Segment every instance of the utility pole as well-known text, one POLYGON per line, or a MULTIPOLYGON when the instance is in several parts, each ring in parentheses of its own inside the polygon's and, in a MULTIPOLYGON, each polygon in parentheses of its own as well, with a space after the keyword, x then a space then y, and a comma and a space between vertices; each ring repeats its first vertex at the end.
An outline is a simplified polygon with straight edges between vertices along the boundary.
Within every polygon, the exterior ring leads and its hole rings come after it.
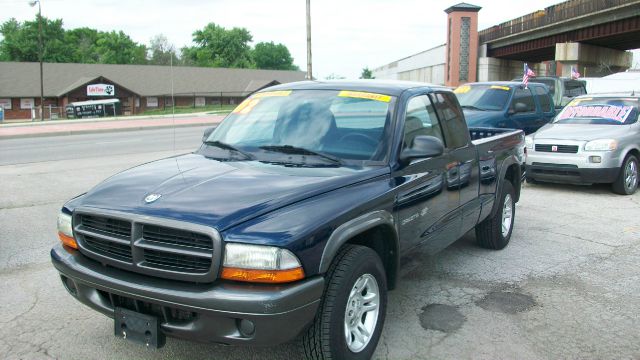
POLYGON ((40 0, 34 0, 29 2, 30 7, 34 7, 38 3, 38 24, 39 32, 38 30, 39 48, 39 58, 40 80, 40 120, 44 122, 44 97, 43 74, 43 53, 44 51, 42 33, 42 23, 41 8, 41 4, 40 0))
POLYGON ((310 5, 310 0, 306 0, 306 23, 307 45, 307 72, 306 76, 308 80, 312 79, 312 63, 311 40, 311 28, 310 5))

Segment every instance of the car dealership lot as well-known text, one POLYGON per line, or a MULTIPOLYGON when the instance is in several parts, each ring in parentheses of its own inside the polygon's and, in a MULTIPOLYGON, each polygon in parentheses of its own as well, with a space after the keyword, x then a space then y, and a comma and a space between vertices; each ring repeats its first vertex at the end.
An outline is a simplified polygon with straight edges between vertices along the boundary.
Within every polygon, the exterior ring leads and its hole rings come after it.
MULTIPOLYGON (((638 310, 640 306, 640 192, 628 197, 612 194, 607 186, 582 187, 550 184, 532 185, 526 184, 517 208, 515 228, 510 246, 499 252, 478 248, 471 233, 435 257, 418 254, 406 259, 398 289, 390 293, 386 324, 375 358, 404 359, 480 358, 493 359, 586 358, 640 358, 638 310)), ((0 353, 2 358, 121 359, 298 359, 294 345, 265 348, 245 348, 198 344, 172 339, 160 350, 149 350, 113 337, 113 321, 81 305, 65 292, 49 260, 48 249, 56 242, 55 223, 58 210, 65 200, 82 192, 113 173, 139 163, 192 150, 198 145, 202 128, 177 129, 175 148, 171 129, 117 133, 6 140, 0 141, 0 243, 0 353)))

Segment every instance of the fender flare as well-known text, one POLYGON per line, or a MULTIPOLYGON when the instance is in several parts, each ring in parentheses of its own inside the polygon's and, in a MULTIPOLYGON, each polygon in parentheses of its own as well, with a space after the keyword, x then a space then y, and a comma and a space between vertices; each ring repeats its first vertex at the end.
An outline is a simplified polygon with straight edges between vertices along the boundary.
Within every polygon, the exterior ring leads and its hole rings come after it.
POLYGON ((393 243, 396 259, 396 269, 392 269, 397 272, 397 265, 399 261, 399 250, 398 238, 394 220, 392 214, 384 210, 377 210, 359 216, 344 223, 336 228, 332 233, 327 241, 323 251, 319 267, 319 273, 326 273, 331 263, 341 247, 348 241, 355 236, 375 227, 381 225, 391 226, 394 230, 395 235, 393 239, 389 239, 395 243, 393 243))
MULTIPOLYGON (((520 164, 517 158, 513 155, 508 157, 503 161, 501 166, 495 193, 494 198, 494 205, 490 216, 494 216, 499 208, 499 197, 502 191, 502 188, 505 181, 506 171, 507 173, 508 168, 517 163, 516 170, 517 172, 515 177, 516 181, 520 182, 521 176, 521 169, 520 164)), ((513 187, 519 188, 515 183, 513 187)), ((519 189, 515 190, 519 193, 519 189)), ((519 195, 516 197, 519 198, 519 195)))

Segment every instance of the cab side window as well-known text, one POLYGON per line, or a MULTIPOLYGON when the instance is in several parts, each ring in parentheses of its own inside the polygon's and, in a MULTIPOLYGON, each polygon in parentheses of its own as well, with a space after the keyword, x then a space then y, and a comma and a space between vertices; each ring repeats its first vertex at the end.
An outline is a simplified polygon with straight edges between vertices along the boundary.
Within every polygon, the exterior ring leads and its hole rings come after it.
POLYGON ((470 138, 463 114, 455 96, 453 93, 432 93, 432 99, 436 109, 439 118, 443 124, 442 130, 443 129, 445 137, 445 146, 450 149, 455 149, 466 146, 470 142, 470 138))
POLYGON ((526 107, 526 112, 535 112, 535 104, 533 96, 530 88, 526 89, 522 88, 516 88, 510 106, 510 110, 515 111, 515 103, 523 103, 526 107))
POLYGON ((553 109, 552 108, 551 100, 549 96, 545 91, 543 87, 535 87, 536 95, 538 98, 541 108, 543 112, 549 112, 553 109))
POLYGON ((404 139, 403 148, 407 147, 411 147, 416 136, 423 135, 433 136, 439 138, 444 142, 442 131, 433 107, 429 99, 426 95, 422 95, 411 98, 407 104, 404 127, 404 139))

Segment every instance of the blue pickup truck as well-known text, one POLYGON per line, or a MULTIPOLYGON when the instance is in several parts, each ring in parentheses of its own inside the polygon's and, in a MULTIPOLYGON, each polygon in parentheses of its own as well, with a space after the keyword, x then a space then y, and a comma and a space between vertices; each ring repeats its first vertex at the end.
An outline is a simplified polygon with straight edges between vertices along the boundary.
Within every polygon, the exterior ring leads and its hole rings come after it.
POLYGON ((58 217, 58 236, 62 242, 51 250, 51 258, 67 291, 82 303, 114 319, 114 335, 152 347, 162 347, 167 337, 237 345, 274 345, 298 338, 305 359, 370 359, 378 343, 386 315, 387 291, 395 288, 402 257, 419 246, 434 254, 474 228, 479 246, 502 250, 510 240, 520 193, 524 147, 523 131, 498 129, 468 129, 455 95, 447 88, 407 82, 359 81, 353 82, 303 82, 281 85, 260 91, 242 102, 215 130, 205 132, 201 147, 195 152, 147 163, 119 173, 65 204, 58 217))
POLYGON ((521 82, 482 82, 466 84, 454 89, 466 117, 467 123, 470 127, 486 127, 520 129, 527 134, 533 133, 551 121, 555 115, 555 107, 547 86, 541 83, 529 83, 526 89, 521 82))

